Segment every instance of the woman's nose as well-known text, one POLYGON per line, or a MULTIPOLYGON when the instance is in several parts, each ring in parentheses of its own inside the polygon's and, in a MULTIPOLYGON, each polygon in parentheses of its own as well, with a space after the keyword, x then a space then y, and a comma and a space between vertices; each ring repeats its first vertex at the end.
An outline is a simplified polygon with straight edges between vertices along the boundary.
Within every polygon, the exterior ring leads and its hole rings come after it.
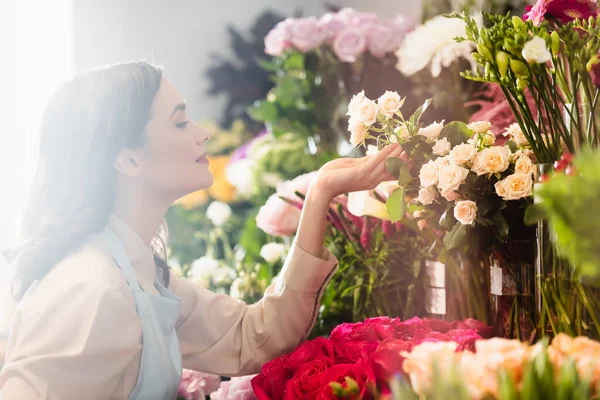
POLYGON ((211 132, 195 122, 194 121, 195 129, 195 140, 198 145, 206 145, 206 143, 210 140, 212 136, 211 132))

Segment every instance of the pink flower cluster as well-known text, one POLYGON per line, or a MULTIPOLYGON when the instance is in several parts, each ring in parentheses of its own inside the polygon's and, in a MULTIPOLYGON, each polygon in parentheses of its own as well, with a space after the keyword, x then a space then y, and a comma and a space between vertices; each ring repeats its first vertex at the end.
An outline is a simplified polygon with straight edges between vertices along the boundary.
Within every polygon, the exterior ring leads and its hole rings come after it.
POLYGON ((251 381, 256 375, 248 375, 250 376, 235 377, 228 381, 222 382, 216 392, 211 393, 210 398, 212 400, 256 400, 257 398, 252 388, 251 381))
POLYGON ((416 26, 414 22, 402 15, 391 21, 383 19, 373 13, 360 12, 346 7, 337 13, 327 13, 319 19, 315 17, 301 18, 289 18, 277 24, 268 34, 265 38, 265 53, 274 56, 279 56, 289 49, 293 49, 305 53, 316 49, 323 45, 330 46, 338 58, 343 62, 351 63, 367 51, 375 57, 382 58, 399 48, 406 34, 416 26))
POLYGON ((467 350, 474 351, 476 341, 490 334, 487 325, 471 319, 450 322, 434 319, 421 319, 416 317, 402 322, 398 318, 379 317, 368 319, 361 323, 345 323, 338 326, 333 330, 329 339, 321 337, 301 344, 295 351, 266 363, 263 367, 261 373, 252 379, 252 386, 258 399, 336 399, 330 383, 335 382, 345 389, 350 389, 346 377, 350 377, 358 387, 353 388, 357 391, 355 398, 370 399, 374 388, 384 394, 389 393, 388 383, 391 376, 402 372, 403 352, 409 352, 420 343, 429 342, 457 342, 457 351, 467 350))
POLYGON ((554 18, 563 23, 568 23, 576 19, 586 19, 590 17, 596 17, 598 14, 598 5, 596 0, 538 0, 535 5, 526 7, 526 13, 523 18, 525 20, 532 20, 535 26, 540 25, 543 20, 549 16, 554 18))
POLYGON ((219 376, 190 370, 184 369, 182 373, 182 377, 177 394, 178 398, 182 398, 186 400, 204 400, 206 396, 215 391, 218 387, 221 380, 219 376))

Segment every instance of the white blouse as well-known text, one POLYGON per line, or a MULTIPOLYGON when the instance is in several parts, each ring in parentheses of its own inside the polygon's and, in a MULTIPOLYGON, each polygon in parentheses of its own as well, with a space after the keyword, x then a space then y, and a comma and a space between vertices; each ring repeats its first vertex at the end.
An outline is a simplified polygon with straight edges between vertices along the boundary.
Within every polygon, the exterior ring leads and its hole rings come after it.
MULTIPOLYGON (((94 236, 78 249, 60 262, 39 282, 28 291, 18 306, 9 339, 4 368, 0 373, 0 399, 127 399, 137 382, 141 352, 141 324, 136 314, 133 297, 124 276, 98 237, 94 236)), ((279 279, 268 288, 262 300, 251 306, 225 295, 215 294, 186 279, 180 279, 171 274, 169 289, 182 299, 182 308, 177 328, 184 368, 229 376, 258 373, 263 363, 292 350, 306 337, 314 323, 323 289, 336 269, 337 259, 325 248, 320 259, 293 244, 279 279)), ((141 285, 144 290, 156 293, 154 285, 156 270, 151 251, 134 231, 115 216, 111 216, 109 224, 122 241, 141 285)))

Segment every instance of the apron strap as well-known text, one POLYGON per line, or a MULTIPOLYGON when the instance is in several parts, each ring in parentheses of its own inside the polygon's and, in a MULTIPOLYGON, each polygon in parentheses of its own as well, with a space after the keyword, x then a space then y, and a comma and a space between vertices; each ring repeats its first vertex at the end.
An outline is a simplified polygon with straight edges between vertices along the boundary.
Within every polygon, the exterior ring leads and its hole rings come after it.
POLYGON ((114 232, 108 226, 101 234, 101 236, 104 240, 117 264, 124 274, 131 289, 134 293, 139 292, 143 292, 135 275, 135 273, 124 248, 121 242, 114 232))

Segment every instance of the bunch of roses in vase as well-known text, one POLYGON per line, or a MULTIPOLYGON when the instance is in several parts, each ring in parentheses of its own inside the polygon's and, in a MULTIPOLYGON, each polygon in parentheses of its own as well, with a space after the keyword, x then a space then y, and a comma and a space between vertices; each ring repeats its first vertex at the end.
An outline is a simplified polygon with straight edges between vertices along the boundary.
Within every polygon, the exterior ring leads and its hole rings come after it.
POLYGON ((458 343, 457 350, 473 350, 476 341, 489 334, 489 330, 483 323, 473 320, 448 322, 434 319, 425 319, 413 318, 405 321, 383 317, 379 317, 352 324, 341 324, 332 331, 329 338, 320 337, 303 343, 295 351, 273 360, 264 365, 261 373, 252 379, 252 386, 258 399, 332 399, 336 398, 363 399, 377 398, 381 395, 389 395, 389 381, 392 376, 402 371, 403 352, 410 352, 414 346, 424 342, 441 342, 452 341, 458 343))
MULTIPOLYGON (((459 121, 433 123, 423 128, 419 117, 428 109, 429 101, 419 107, 412 116, 405 118, 401 110, 404 101, 397 92, 388 91, 375 101, 369 99, 362 92, 353 97, 348 108, 351 142, 357 146, 375 138, 379 147, 400 142, 405 152, 402 158, 386 160, 386 167, 391 174, 398 178, 398 188, 387 200, 388 211, 393 220, 401 220, 406 224, 416 226, 430 240, 432 256, 446 264, 449 277, 449 293, 468 294, 457 306, 459 315, 473 316, 485 321, 488 312, 485 307, 490 287, 489 258, 493 255, 501 261, 511 260, 510 266, 518 255, 506 253, 517 240, 529 243, 529 252, 524 253, 525 260, 520 260, 519 266, 528 265, 533 268, 534 231, 524 226, 523 217, 526 208, 531 202, 533 184, 534 164, 528 143, 518 125, 512 124, 505 134, 511 137, 508 145, 494 146, 495 136, 491 131, 492 125, 486 121, 475 122, 468 125, 459 121), (471 271, 464 274, 465 264, 470 264, 471 271)), ((507 270, 501 272, 515 274, 521 272, 507 270)), ((520 335, 518 327, 513 329, 520 335)), ((516 333, 507 332, 510 337, 516 333)))

